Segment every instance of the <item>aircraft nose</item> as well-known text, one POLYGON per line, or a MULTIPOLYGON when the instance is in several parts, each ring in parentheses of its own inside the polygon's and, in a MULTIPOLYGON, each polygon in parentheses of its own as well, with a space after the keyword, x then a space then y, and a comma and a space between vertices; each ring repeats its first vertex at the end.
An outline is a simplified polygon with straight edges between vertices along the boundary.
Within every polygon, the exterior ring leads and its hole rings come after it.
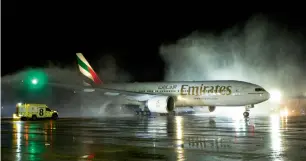
POLYGON ((269 100, 270 98, 270 93, 268 92, 266 92, 266 99, 269 100))

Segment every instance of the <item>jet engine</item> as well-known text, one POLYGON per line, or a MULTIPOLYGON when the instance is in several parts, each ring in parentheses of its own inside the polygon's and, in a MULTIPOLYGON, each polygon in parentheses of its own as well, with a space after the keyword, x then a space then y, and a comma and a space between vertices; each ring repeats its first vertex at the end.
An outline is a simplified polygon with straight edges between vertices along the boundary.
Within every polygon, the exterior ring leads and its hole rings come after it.
POLYGON ((175 101, 173 97, 167 96, 159 96, 152 98, 148 100, 146 106, 147 104, 148 109, 152 112, 161 113, 168 113, 173 111, 175 107, 175 101))
POLYGON ((216 106, 210 106, 208 107, 209 111, 210 112, 214 112, 216 108, 216 106))

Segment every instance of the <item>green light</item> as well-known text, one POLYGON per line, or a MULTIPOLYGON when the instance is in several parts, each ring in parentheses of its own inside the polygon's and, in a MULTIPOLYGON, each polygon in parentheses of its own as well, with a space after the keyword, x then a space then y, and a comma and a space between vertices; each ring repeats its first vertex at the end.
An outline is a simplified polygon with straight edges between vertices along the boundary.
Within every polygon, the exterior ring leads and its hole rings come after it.
POLYGON ((25 76, 27 77, 24 79, 24 83, 25 87, 29 89, 30 90, 36 90, 44 88, 48 81, 48 77, 46 73, 43 70, 39 69, 31 69, 27 71, 25 76))
POLYGON ((35 78, 33 79, 32 80, 32 84, 36 85, 38 82, 39 81, 35 78))

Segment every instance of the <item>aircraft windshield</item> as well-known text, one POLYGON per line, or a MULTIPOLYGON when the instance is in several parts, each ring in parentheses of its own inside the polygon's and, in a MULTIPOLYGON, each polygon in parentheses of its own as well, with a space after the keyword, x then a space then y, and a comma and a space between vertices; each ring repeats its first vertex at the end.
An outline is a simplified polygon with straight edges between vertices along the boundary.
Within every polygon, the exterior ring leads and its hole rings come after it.
POLYGON ((256 93, 257 92, 262 91, 266 91, 262 88, 255 88, 256 93))

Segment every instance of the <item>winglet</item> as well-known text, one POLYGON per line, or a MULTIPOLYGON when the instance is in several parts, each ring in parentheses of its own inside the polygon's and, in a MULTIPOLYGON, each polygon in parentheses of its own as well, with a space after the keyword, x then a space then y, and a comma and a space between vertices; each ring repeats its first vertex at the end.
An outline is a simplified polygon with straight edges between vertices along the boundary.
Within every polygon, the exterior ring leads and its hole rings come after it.
POLYGON ((82 53, 76 53, 77 57, 78 64, 80 72, 85 76, 90 79, 96 84, 101 84, 103 83, 100 79, 96 73, 90 65, 85 58, 82 53))

